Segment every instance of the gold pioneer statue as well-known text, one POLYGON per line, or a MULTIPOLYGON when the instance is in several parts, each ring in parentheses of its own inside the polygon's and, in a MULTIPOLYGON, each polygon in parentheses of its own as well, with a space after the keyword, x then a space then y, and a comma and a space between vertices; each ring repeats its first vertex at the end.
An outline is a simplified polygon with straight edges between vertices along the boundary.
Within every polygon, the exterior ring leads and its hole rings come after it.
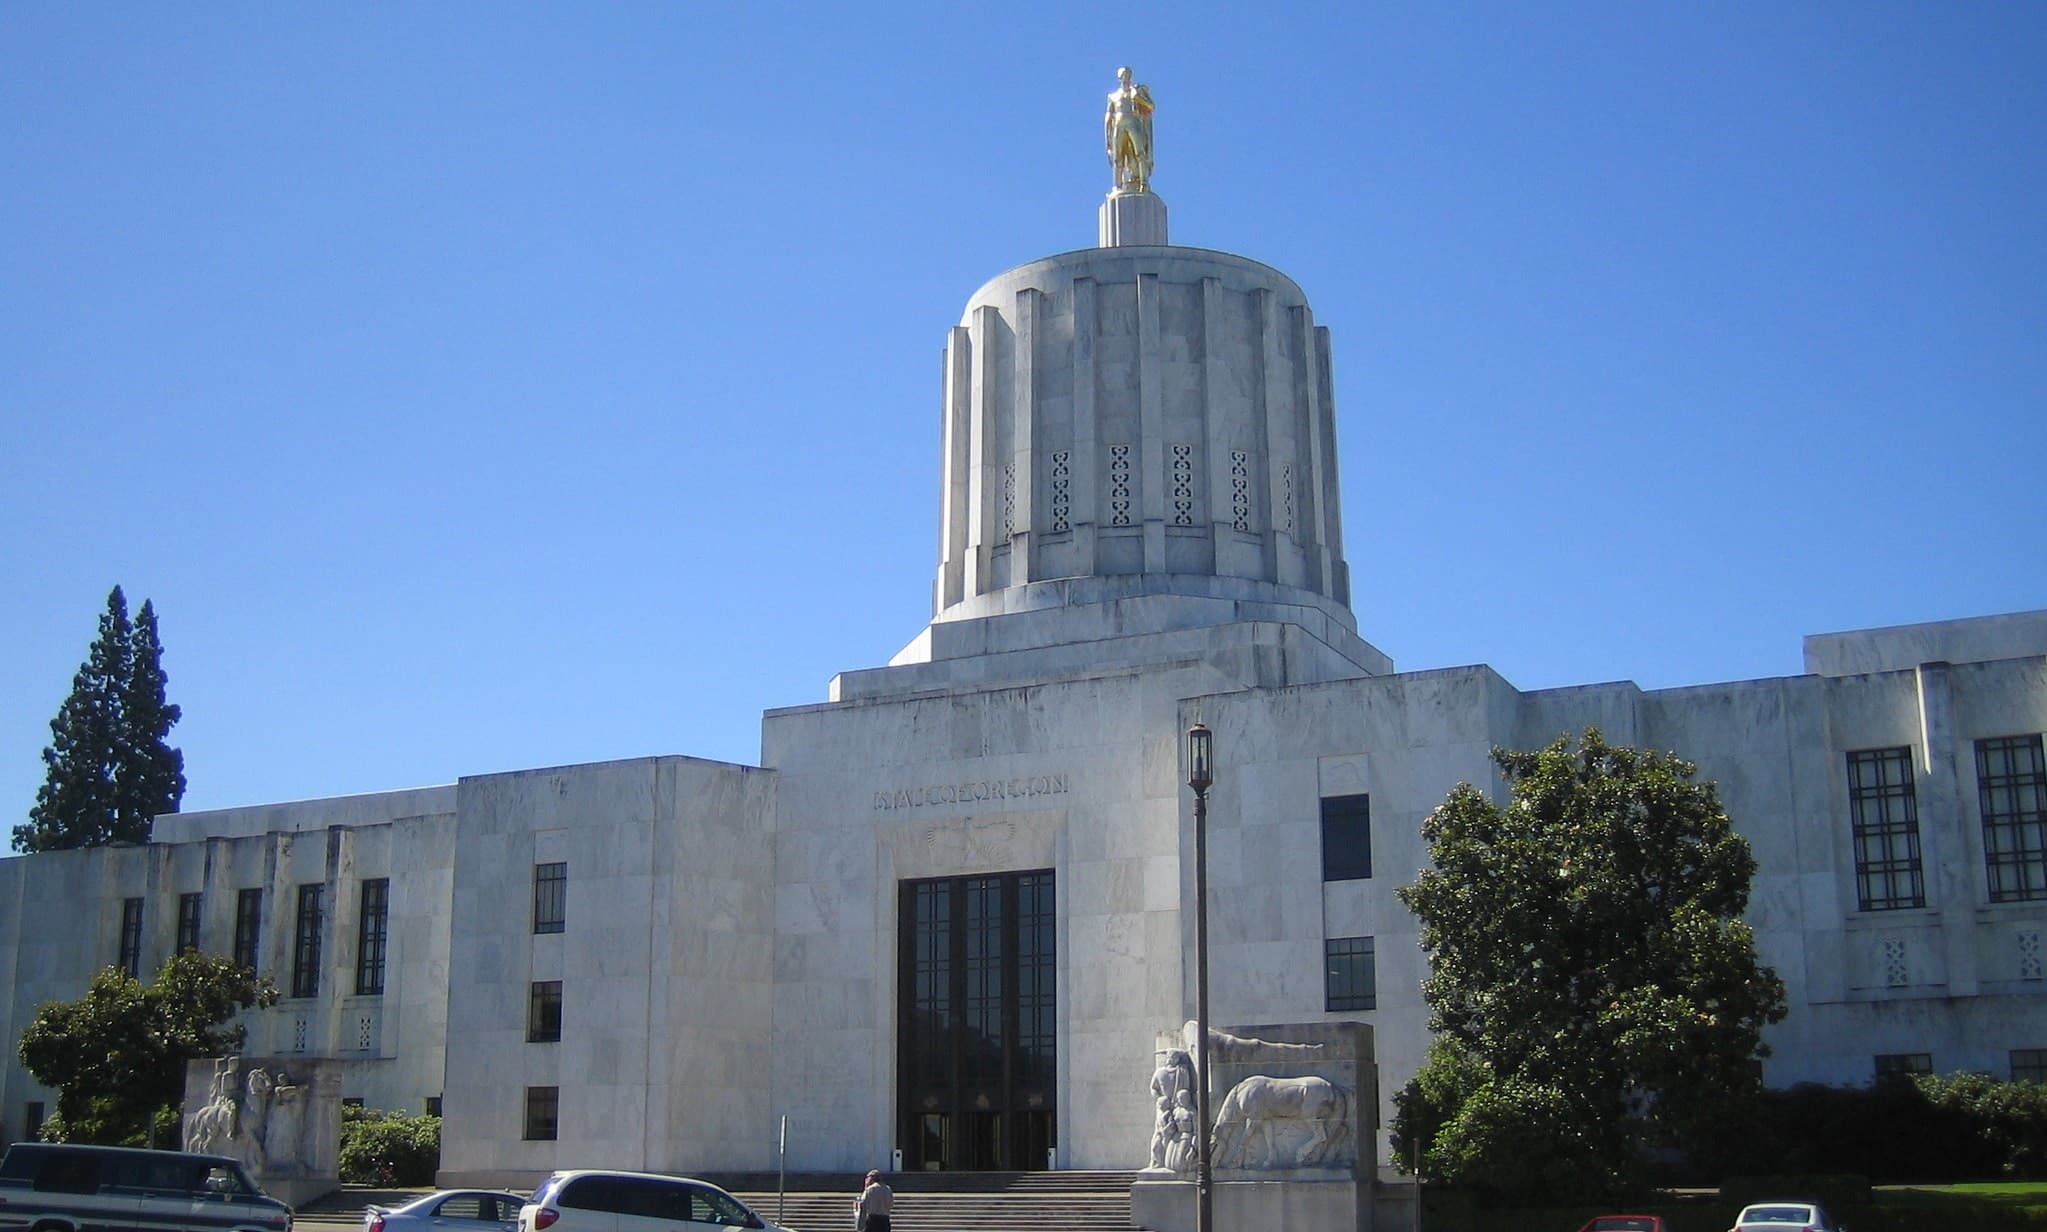
POLYGON ((1132 70, 1128 66, 1117 69, 1119 87, 1108 94, 1105 122, 1105 142, 1114 173, 1114 193, 1147 193, 1154 162, 1152 117, 1155 107, 1147 86, 1132 83, 1132 70))

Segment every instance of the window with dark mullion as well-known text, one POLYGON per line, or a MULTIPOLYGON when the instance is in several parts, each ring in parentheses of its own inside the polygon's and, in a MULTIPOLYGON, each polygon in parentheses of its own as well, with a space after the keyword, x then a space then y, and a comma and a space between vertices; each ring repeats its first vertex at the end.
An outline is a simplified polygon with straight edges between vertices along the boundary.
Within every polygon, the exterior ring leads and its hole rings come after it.
POLYGON ((263 891, 259 888, 243 888, 238 891, 233 956, 233 961, 243 969, 253 972, 258 968, 261 910, 263 891))
POLYGON ((384 990, 385 959, 387 942, 389 881, 383 878, 365 880, 361 883, 356 982, 356 995, 382 995, 384 990))
POLYGON ((565 932, 565 921, 567 866, 565 862, 539 863, 534 868, 533 930, 536 935, 565 932))
POLYGON ((526 1087, 525 1127, 523 1136, 525 1140, 555 1140, 558 1135, 559 1107, 559 1088, 555 1086, 526 1087))
POLYGON ((1989 899, 1993 902, 2012 902, 2047 899, 2047 757, 2043 757, 2041 734, 1976 740, 1975 752, 1989 899))
POLYGON ((319 884, 303 884, 298 887, 298 895, 292 985, 292 997, 309 998, 318 996, 321 955, 321 933, 323 921, 323 886, 319 884))
POLYGON ((562 981, 535 981, 530 985, 528 1042, 558 1042, 562 1036, 562 981))
POLYGON ((1851 820, 1859 910, 1870 911, 1925 907, 1926 901, 1910 747, 1851 751, 1847 755, 1851 820))
POLYGON ((200 945, 200 932, 203 909, 203 895, 199 893, 185 893, 180 896, 177 928, 176 949, 180 953, 198 950, 200 945))
POLYGON ((144 899, 139 897, 124 898, 119 944, 118 961, 119 968, 132 978, 139 979, 144 910, 144 899))
POLYGON ((1371 937, 1328 938, 1325 943, 1325 1009, 1331 1011, 1373 1010, 1376 1006, 1375 938, 1371 937))

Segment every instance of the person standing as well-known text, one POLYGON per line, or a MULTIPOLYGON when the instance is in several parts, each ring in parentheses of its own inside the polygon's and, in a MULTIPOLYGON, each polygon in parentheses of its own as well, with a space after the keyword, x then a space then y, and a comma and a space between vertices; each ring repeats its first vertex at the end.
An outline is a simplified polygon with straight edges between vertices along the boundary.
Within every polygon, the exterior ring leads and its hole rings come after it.
POLYGON ((890 1232, 890 1214, 893 1203, 893 1191, 881 1181, 879 1170, 870 1170, 866 1175, 863 1189, 856 1203, 855 1214, 855 1232, 890 1232))

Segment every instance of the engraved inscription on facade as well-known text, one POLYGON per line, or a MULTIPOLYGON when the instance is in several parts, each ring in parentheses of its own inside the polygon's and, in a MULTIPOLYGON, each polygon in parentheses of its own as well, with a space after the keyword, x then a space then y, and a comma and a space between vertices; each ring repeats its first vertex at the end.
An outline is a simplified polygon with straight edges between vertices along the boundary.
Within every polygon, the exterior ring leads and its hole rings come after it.
POLYGON ((874 792, 872 808, 886 811, 1068 794, 1070 787, 1070 775, 1065 772, 1017 777, 1006 779, 920 785, 915 787, 874 792))

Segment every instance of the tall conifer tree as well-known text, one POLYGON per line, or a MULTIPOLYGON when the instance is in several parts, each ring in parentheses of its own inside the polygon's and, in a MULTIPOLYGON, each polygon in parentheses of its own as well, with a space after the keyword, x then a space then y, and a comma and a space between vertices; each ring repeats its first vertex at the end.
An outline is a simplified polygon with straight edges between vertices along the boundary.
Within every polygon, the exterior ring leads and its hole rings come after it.
POLYGON ((30 853, 148 839, 153 815, 176 810, 183 793, 182 754, 166 744, 169 731, 181 715, 178 707, 167 702, 154 607, 145 601, 138 624, 131 624, 124 594, 118 585, 111 591, 94 641, 74 680, 73 689, 51 723, 52 743, 42 752, 47 772, 26 825, 13 827, 14 849, 30 853))
POLYGON ((122 693, 120 755, 114 766, 115 814, 114 841, 148 841, 154 816, 177 811, 186 785, 181 751, 167 745, 170 729, 181 717, 181 707, 168 702, 156 614, 150 601, 145 599, 134 621, 128 672, 122 693))

